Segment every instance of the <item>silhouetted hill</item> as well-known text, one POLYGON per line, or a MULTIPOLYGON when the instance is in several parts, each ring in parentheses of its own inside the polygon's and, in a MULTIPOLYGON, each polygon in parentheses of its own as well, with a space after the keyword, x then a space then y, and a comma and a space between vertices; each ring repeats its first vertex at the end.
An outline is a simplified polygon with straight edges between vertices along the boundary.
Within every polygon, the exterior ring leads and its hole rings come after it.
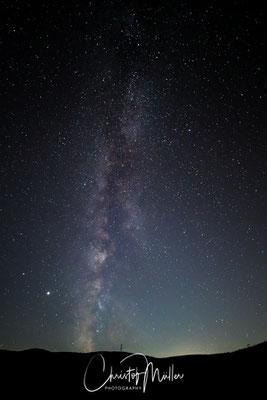
POLYGON ((141 355, 133 355, 129 353, 119 352, 83 353, 55 353, 40 349, 33 349, 16 352, 4 350, 0 350, 0 363, 1 367, 0 384, 0 392, 1 398, 26 395, 38 398, 44 395, 52 396, 56 394, 63 398, 72 396, 76 399, 83 398, 109 398, 113 397, 130 398, 154 398, 155 394, 171 398, 170 393, 175 398, 184 398, 192 395, 203 398, 217 398, 223 396, 232 397, 236 394, 239 398, 243 394, 255 393, 254 398, 257 398, 256 393, 264 388, 265 376, 265 363, 267 352, 267 341, 255 346, 229 353, 209 355, 194 355, 165 358, 160 359, 141 355), (110 375, 112 370, 114 380, 104 383, 110 375), (87 391, 85 387, 91 390, 95 390, 102 385, 104 387, 94 392, 87 391), (130 367, 131 376, 126 374, 130 367), (114 373, 121 374, 117 379, 114 373))

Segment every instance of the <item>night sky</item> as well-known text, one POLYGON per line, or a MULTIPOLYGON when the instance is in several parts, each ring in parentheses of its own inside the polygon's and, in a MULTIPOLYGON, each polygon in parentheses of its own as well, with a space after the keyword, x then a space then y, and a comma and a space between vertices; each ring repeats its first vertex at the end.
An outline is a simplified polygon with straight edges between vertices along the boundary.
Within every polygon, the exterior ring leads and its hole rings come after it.
POLYGON ((266 49, 263 10, 252 2, 232 1, 228 9, 224 2, 150 1, 39 1, 1 1, 0 76, 1 161, 0 342, 0 348, 16 350, 37 347, 58 351, 119 350, 121 342, 124 350, 158 356, 229 351, 267 340, 267 201, 266 106, 264 68, 266 49))

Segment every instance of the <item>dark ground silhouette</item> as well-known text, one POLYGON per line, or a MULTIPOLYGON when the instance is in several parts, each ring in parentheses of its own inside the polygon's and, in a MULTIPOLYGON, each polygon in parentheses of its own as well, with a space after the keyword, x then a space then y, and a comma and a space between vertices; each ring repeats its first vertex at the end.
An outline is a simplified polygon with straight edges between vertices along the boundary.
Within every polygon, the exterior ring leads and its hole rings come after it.
POLYGON ((151 357, 147 357, 149 364, 147 371, 147 381, 144 394, 144 373, 147 365, 145 358, 141 355, 132 356, 121 363, 123 359, 131 354, 123 352, 80 353, 56 353, 38 349, 33 349, 15 352, 0 349, 0 394, 1 398, 18 398, 26 396, 37 399, 44 395, 51 397, 55 395, 74 399, 85 398, 155 398, 155 394, 169 398, 211 398, 215 399, 225 397, 233 398, 235 395, 241 398, 253 393, 253 398, 260 398, 260 393, 265 396, 266 369, 267 341, 255 346, 229 353, 210 355, 198 355, 180 356, 160 359, 151 357), (132 369, 131 382, 126 379, 115 379, 96 392, 89 392, 84 388, 97 389, 109 377, 112 366, 113 373, 126 373, 128 369, 132 369), (165 376, 165 380, 159 384, 157 372, 159 372, 160 379, 165 376), (140 372, 138 384, 133 378, 137 376, 136 372, 140 372), (153 373, 155 373, 155 379, 152 383, 153 373), (174 376, 180 373, 180 377, 174 376), (103 370, 105 361, 105 372, 103 370))

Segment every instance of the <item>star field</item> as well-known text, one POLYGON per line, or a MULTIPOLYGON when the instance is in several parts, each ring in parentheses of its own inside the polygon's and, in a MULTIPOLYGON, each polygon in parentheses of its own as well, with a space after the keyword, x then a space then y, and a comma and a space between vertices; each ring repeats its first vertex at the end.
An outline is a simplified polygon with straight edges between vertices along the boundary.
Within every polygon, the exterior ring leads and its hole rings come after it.
POLYGON ((39 347, 60 351, 119 350, 121 342, 125 351, 137 351, 156 356, 227 351, 266 340, 267 316, 266 231, 266 104, 264 58, 265 53, 263 8, 235 0, 230 8, 218 1, 197 5, 191 2, 110 1, 25 3, 12 1, 2 2, 1 55, 1 171, 0 348, 16 349, 39 347))

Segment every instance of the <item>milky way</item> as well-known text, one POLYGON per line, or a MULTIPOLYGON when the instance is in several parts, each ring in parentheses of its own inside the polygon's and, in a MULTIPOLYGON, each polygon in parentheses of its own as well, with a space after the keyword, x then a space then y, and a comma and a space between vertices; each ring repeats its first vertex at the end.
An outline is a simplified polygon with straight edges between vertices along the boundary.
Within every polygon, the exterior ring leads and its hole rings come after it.
POLYGON ((140 246, 138 232, 141 227, 142 214, 138 199, 141 193, 141 186, 138 171, 138 142, 141 134, 142 100, 136 93, 139 81, 137 73, 132 73, 130 77, 123 104, 118 120, 118 130, 113 135, 108 137, 101 147, 101 160, 95 181, 96 185, 96 190, 92 207, 92 220, 88 224, 92 237, 91 241, 88 247, 88 268, 84 277, 84 287, 80 288, 81 292, 81 307, 79 311, 79 320, 77 328, 78 345, 82 351, 93 351, 95 342, 95 337, 101 334, 105 336, 108 342, 118 344, 122 337, 117 337, 116 333, 122 335, 119 326, 124 323, 119 316, 119 310, 114 310, 110 318, 117 312, 115 319, 117 325, 116 332, 105 331, 102 320, 107 308, 111 310, 114 306, 110 291, 115 275, 120 273, 121 268, 125 268, 127 261, 127 254, 122 261, 123 255, 120 250, 121 240, 128 244, 128 249, 140 246))

